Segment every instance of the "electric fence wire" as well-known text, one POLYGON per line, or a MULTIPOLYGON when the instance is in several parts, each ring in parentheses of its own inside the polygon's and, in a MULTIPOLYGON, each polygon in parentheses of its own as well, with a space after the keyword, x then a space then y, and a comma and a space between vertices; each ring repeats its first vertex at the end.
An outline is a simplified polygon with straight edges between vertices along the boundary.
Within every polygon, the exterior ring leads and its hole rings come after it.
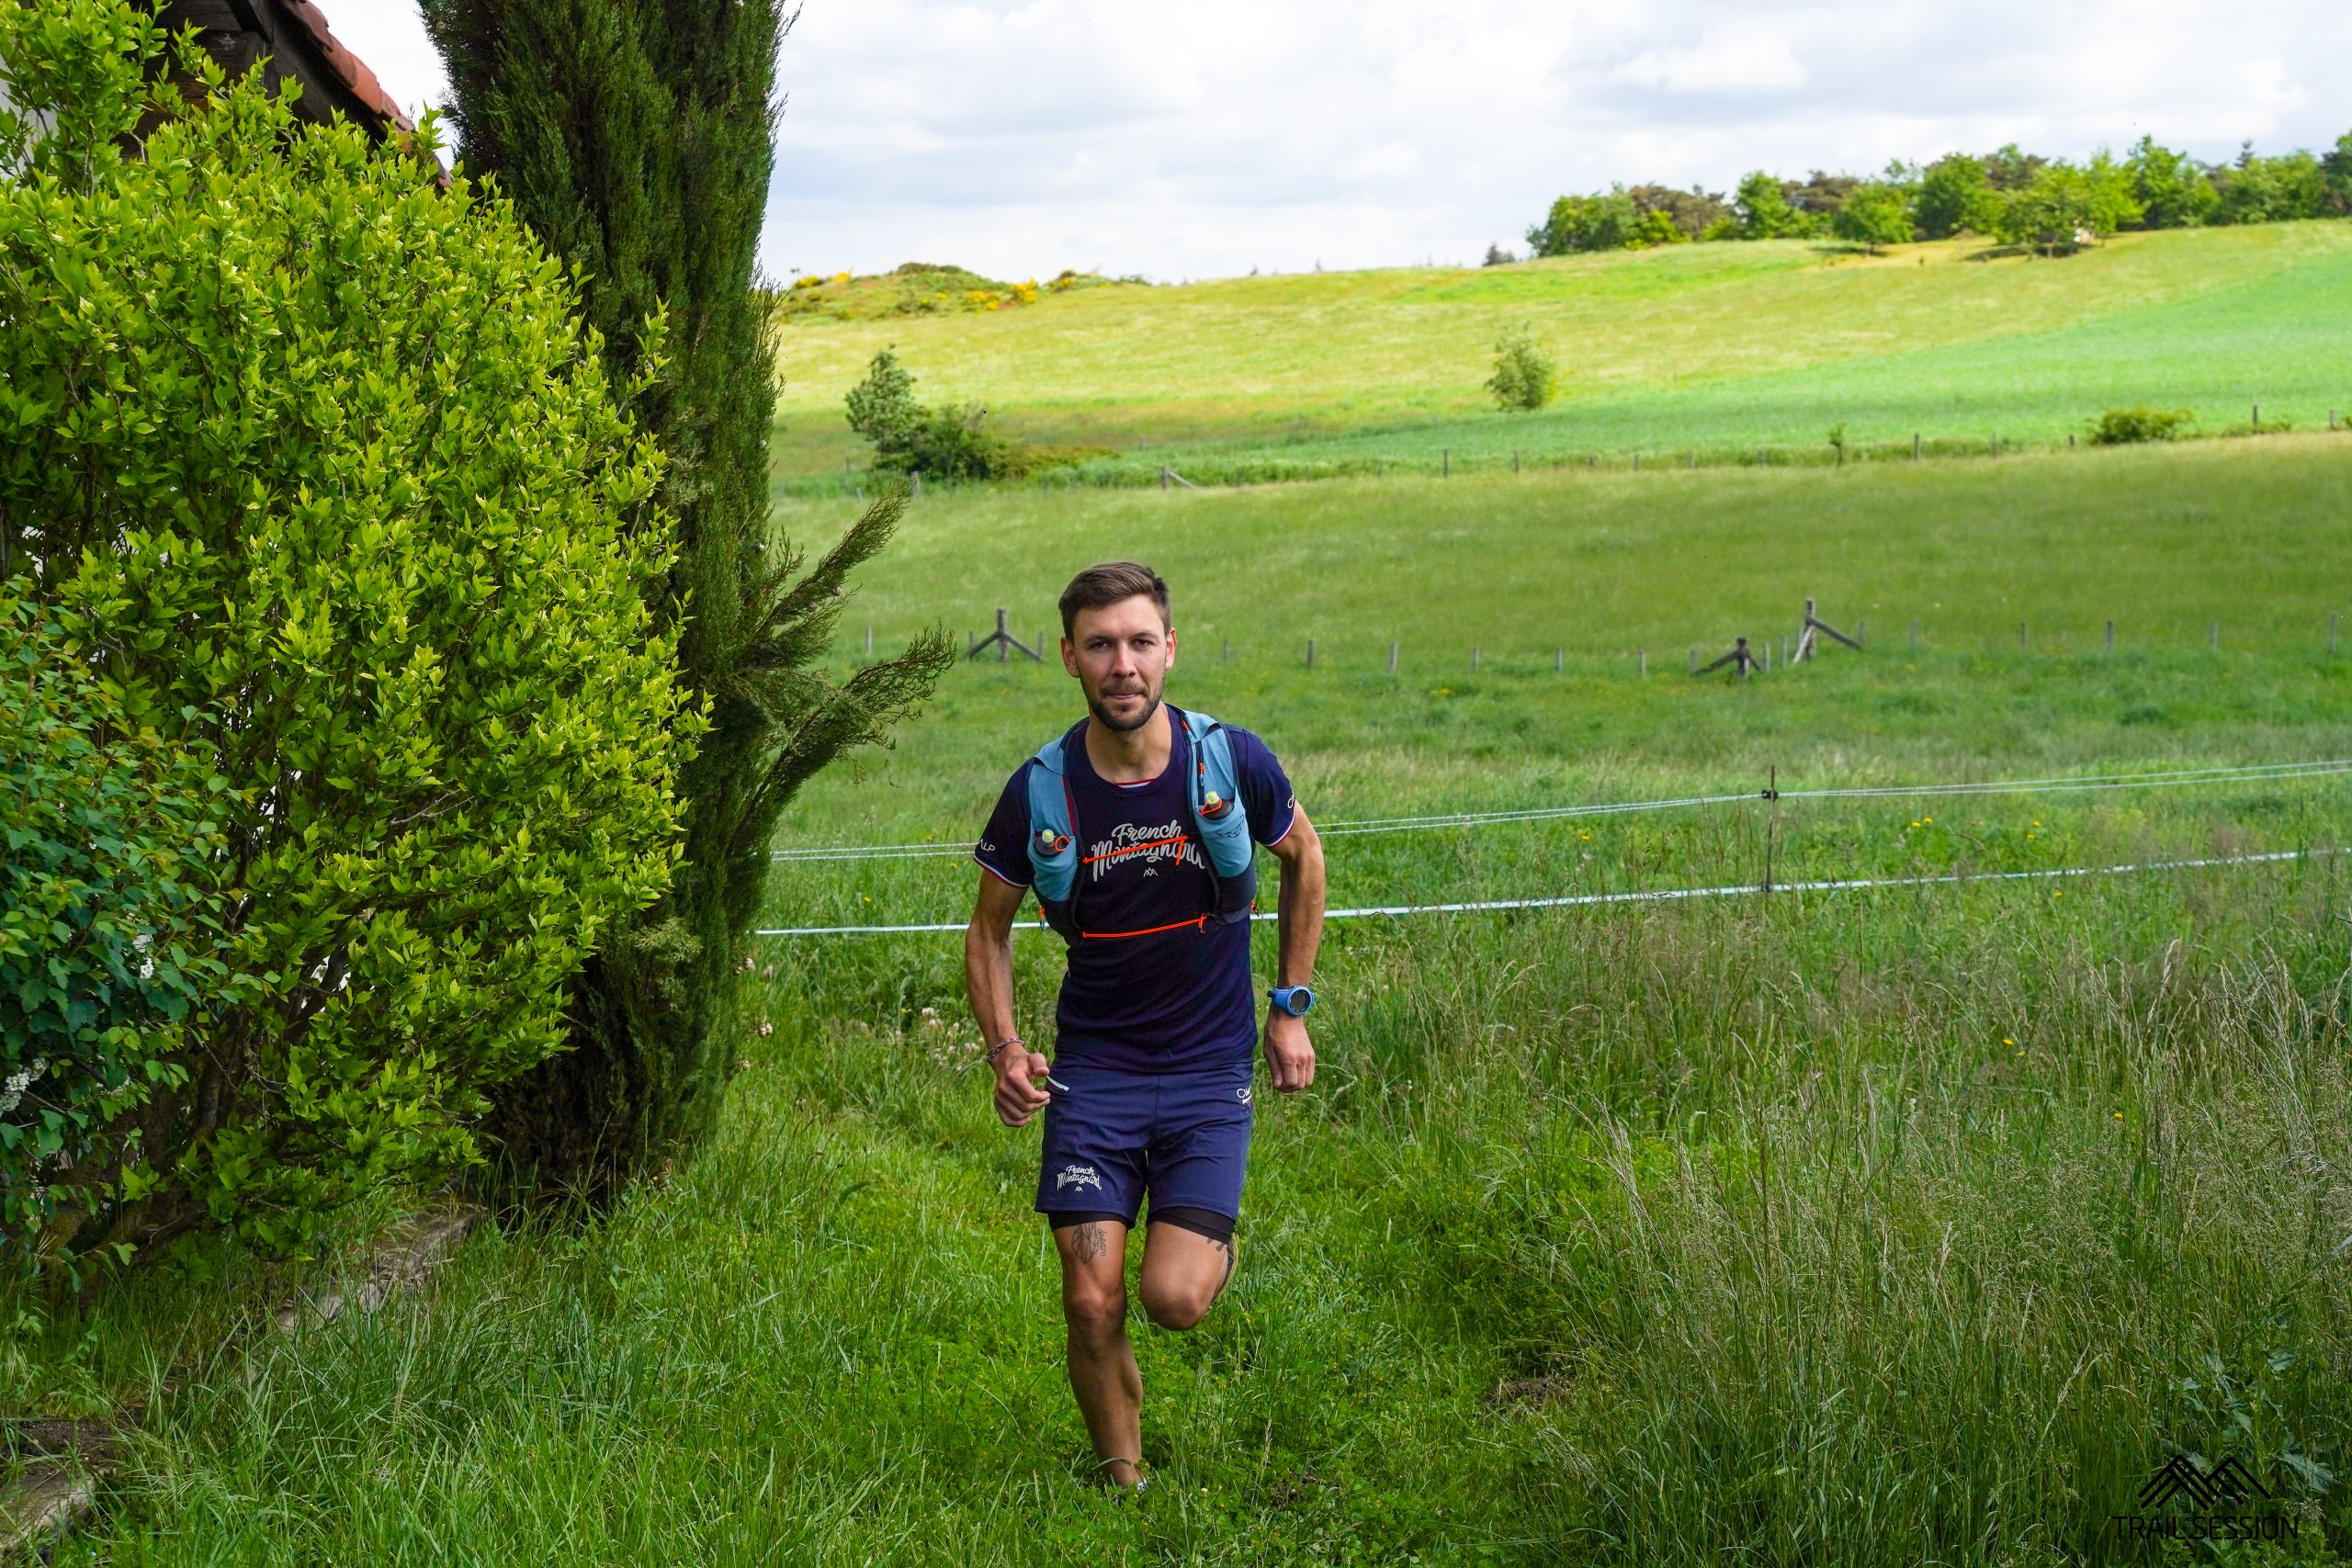
MULTIPOLYGON (((2352 773, 2352 758, 2104 775, 1813 789, 1782 789, 1774 794, 1754 791, 1635 801, 1569 805, 1375 818, 1340 819, 1316 825, 1320 837, 1336 837, 1437 830, 1724 806, 1776 798, 1782 801, 1939 797, 2038 793, 2078 793, 2263 782, 2331 776, 2352 773)), ((971 850, 965 844, 899 844, 775 849, 772 859, 784 863, 825 863, 967 857, 971 850)))
MULTIPOLYGON (((1919 888, 1972 884, 2069 879, 2253 865, 2323 859, 2350 852, 2345 846, 2093 866, 1998 872, 1939 874, 1914 876, 1816 880, 1584 894, 1528 898, 1417 905, 1370 906, 1326 910, 1324 920, 1483 913, 1794 894, 1919 888)), ((757 929, 755 936, 784 938, 951 932, 967 930, 967 921, 886 925, 757 929)), ((1277 920, 1276 912, 1257 912, 1250 917, 1259 923, 1277 920)), ((1018 921, 1014 929, 1046 929, 1044 920, 1018 921)))

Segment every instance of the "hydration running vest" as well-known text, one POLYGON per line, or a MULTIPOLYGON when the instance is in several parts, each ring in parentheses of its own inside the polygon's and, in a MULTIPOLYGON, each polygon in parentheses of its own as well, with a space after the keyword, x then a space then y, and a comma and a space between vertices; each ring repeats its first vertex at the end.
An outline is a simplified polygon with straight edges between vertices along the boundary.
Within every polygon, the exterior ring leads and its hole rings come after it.
MULTIPOLYGON (((1168 706, 1168 712, 1187 736, 1193 768, 1188 795, 1195 840, 1204 850, 1216 884, 1214 904, 1198 923, 1246 921, 1254 907, 1256 885, 1254 849, 1227 733, 1213 717, 1168 706)), ((1087 932, 1079 929, 1073 907, 1080 863, 1073 799, 1067 781, 1072 747, 1083 746, 1084 720, 1040 748, 1028 773, 1029 851, 1034 884, 1046 923, 1072 945, 1081 940, 1147 934, 1087 932)))

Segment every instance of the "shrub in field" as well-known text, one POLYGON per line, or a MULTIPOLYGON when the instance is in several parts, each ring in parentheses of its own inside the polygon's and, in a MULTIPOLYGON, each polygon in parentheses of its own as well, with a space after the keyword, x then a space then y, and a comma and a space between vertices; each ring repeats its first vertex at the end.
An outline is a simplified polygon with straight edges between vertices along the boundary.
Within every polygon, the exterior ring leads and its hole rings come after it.
POLYGON ((101 1153, 62 1249, 148 1243, 215 1221, 273 1250, 300 1247, 324 1212, 385 1180, 435 1174, 476 1157, 469 1124, 491 1087, 557 1048, 565 980, 616 919, 661 896, 674 860, 673 775, 702 720, 673 684, 670 641, 651 626, 646 589, 668 560, 654 491, 661 462, 624 413, 562 270, 511 215, 463 182, 437 190, 430 162, 371 147, 353 126, 303 130, 253 74, 232 86, 193 51, 179 63, 204 84, 203 102, 122 153, 143 118, 187 107, 145 85, 164 36, 125 0, 68 0, 51 7, 0 6, 0 52, 17 109, 0 125, 0 558, 55 629, 39 660, 49 691, 104 696, 84 718, 58 707, 36 766, 82 772, 64 801, 121 802, 131 838, 94 837, 92 863, 34 891, 54 903, 93 874, 124 878, 125 902, 83 937, 69 918, 48 928, 69 1028, 96 1025, 130 921, 187 953, 141 976, 164 1028, 121 1020, 149 1087, 82 1129, 101 1153), (198 814, 186 779, 220 780, 198 814))
POLYGON ((191 756, 126 716, 121 694, 67 651, 55 623, 9 587, 0 584, 0 1247, 27 1270, 48 1263, 79 1272, 70 1239, 85 1216, 139 1195, 153 1174, 140 1169, 141 1111, 187 1083, 187 1026, 209 1010, 249 996, 253 983, 224 963, 220 891, 227 781, 207 775, 191 756))
POLYGON ((2166 411, 2143 406, 2107 410, 2090 427, 2091 445, 2115 446, 2177 439, 2194 418, 2188 411, 2166 411))
POLYGON ((893 472, 919 474, 948 481, 1021 478, 1045 465, 1030 449, 983 429, 985 411, 969 405, 928 407, 913 397, 914 377, 900 365, 892 347, 876 354, 865 378, 844 397, 849 427, 874 445, 876 467, 893 472))
POLYGON ((1557 381, 1555 362, 1541 350, 1530 329, 1523 325, 1506 330, 1496 344, 1493 373, 1486 385, 1500 408, 1508 412, 1531 412, 1541 409, 1552 400, 1557 381))

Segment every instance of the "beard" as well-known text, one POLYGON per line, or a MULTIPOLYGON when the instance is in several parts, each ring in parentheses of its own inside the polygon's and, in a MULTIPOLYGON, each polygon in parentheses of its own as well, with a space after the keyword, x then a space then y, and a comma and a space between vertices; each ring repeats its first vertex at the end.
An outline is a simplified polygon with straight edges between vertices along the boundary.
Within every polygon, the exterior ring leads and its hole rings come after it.
POLYGON ((1160 693, 1148 687, 1139 693, 1120 693, 1114 695, 1139 694, 1146 700, 1138 716, 1124 721, 1117 717, 1091 691, 1087 694, 1087 703, 1093 720, 1111 731, 1125 733, 1138 729, 1150 721, 1161 705, 1160 693))

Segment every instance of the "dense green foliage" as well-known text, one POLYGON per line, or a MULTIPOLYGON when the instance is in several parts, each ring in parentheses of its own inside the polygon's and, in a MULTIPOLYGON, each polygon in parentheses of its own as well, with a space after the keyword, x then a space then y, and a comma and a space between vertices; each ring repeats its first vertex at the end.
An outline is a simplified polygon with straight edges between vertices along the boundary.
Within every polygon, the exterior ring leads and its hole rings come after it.
POLYGON ((1883 182, 1862 185, 1840 206, 1832 221, 1832 231, 1837 237, 1860 245, 1871 254, 1886 246, 1908 243, 1913 237, 1913 218, 1903 189, 1896 186, 1883 182))
POLYGON ((169 1093, 186 1087, 187 1026, 248 997, 252 983, 226 963, 219 871, 226 852, 224 779, 209 777, 153 729, 126 720, 120 692, 72 657, 52 620, 0 583, 0 1266, 77 1268, 71 1245, 85 1216, 141 1193, 153 1172, 140 1171, 134 1118, 157 1089, 169 1093))
POLYGON ((2011 195, 1996 221, 1996 233, 2007 243, 2034 248, 2047 254, 2071 251, 2138 221, 2142 214, 2129 173, 2103 152, 2080 168, 2060 160, 2039 170, 2026 186, 2011 195))
POLYGON ((213 1220, 271 1249, 299 1247, 324 1212, 395 1178, 426 1179, 471 1160, 483 1093, 557 1047, 565 978, 614 921, 659 896, 673 861, 676 761, 700 720, 680 699, 641 596, 669 548, 652 498, 659 461, 624 416, 560 267, 513 219, 464 183, 438 190, 429 161, 376 149, 351 125, 306 130, 251 76, 232 87, 194 58, 209 96, 124 155, 125 140, 153 108, 143 72, 163 43, 152 22, 121 0, 74 0, 58 7, 0 7, 0 48, 23 118, 0 132, 12 164, 0 202, 0 556, 57 628, 45 665, 89 671, 104 693, 93 766, 148 728, 220 790, 207 798, 223 841, 205 891, 220 896, 220 962, 254 980, 252 993, 207 985, 141 1104, 124 1103, 86 1185, 107 1195, 61 1244, 68 1250, 157 1240, 213 1220))
POLYGON ((1954 152, 1922 169, 1912 195, 1912 217, 1923 239, 1939 240, 1967 232, 1991 234, 2002 211, 2002 201, 1993 187, 1985 160, 1954 152))
POLYGON ((1544 407, 1554 396, 1556 379, 1556 364, 1544 351, 1530 330, 1522 325, 1507 330, 1496 344, 1492 374, 1487 385, 1500 408, 1507 412, 1532 412, 1544 407))
POLYGON ((761 903, 775 822, 801 783, 846 750, 885 739, 953 655, 944 637, 920 639, 908 653, 835 682, 810 667, 828 640, 850 573, 885 546, 900 513, 895 500, 876 504, 812 566, 770 525, 766 449, 775 400, 770 297, 755 288, 755 257, 772 169, 777 53, 789 20, 779 0, 426 1, 426 23, 449 68, 465 168, 490 177, 547 245, 580 268, 584 305, 618 377, 649 378, 635 412, 670 460, 662 496, 674 521, 674 564, 652 604, 684 682, 707 707, 710 727, 679 784, 685 831, 684 861, 664 901, 602 945, 573 987, 569 1049, 503 1090, 490 1122, 510 1162, 539 1191, 606 1196, 634 1176, 694 1148, 714 1123, 730 1067, 744 931, 761 903), (662 358, 652 332, 666 311, 668 355, 662 358))
POLYGON ((1741 179, 1732 208, 1736 221, 1716 222, 1721 199, 1653 186, 1614 186, 1606 194, 1559 197, 1528 238, 1537 255, 1639 247, 1687 239, 1768 240, 1833 235, 1871 246, 1973 233, 2045 250, 2072 249, 2078 233, 2098 239, 2121 229, 2249 223, 2352 216, 2352 131, 2323 157, 2301 150, 2263 157, 2248 142, 2230 164, 2207 165, 2143 137, 2120 164, 2103 150, 2081 165, 2024 152, 2013 144, 1982 156, 1954 152, 1923 168, 1897 164, 1878 182, 1814 172, 1802 183, 1755 170, 1741 179), (1844 216, 1858 198, 1865 209, 1852 220, 1844 216))

